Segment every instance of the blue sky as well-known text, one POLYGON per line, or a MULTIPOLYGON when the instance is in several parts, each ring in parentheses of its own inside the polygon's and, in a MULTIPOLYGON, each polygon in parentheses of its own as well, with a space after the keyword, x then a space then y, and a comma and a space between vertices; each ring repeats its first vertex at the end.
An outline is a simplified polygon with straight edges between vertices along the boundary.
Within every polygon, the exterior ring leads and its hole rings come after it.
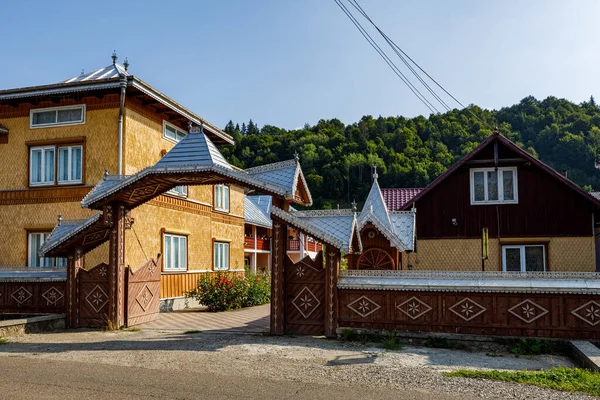
MULTIPOLYGON (((223 127, 230 118, 241 123, 251 118, 260 125, 271 124, 292 129, 322 119, 337 117, 346 123, 357 121, 362 115, 428 115, 428 111, 382 61, 332 0, 272 0, 118 1, 104 0, 100 2, 64 1, 14 1, 3 3, 0 33, 3 38, 0 67, 0 89, 52 83, 108 65, 114 48, 122 61, 128 56, 131 72, 218 126, 223 127)), ((445 1, 358 0, 363 7, 387 34, 464 104, 474 103, 487 108, 498 108, 515 103, 530 94, 540 98, 552 95, 581 103, 592 95, 600 96, 599 1, 522 0, 488 1, 467 0, 445 1)))

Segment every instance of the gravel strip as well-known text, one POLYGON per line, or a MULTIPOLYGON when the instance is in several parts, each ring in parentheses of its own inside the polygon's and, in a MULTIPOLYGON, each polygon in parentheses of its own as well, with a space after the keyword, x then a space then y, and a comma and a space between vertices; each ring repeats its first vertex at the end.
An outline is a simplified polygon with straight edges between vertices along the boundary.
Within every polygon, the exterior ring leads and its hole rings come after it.
POLYGON ((520 369, 536 370, 560 365, 573 366, 569 359, 562 357, 539 356, 517 358, 509 354, 494 353, 493 357, 477 351, 437 349, 409 346, 400 351, 387 351, 354 343, 345 343, 320 338, 198 333, 189 335, 150 331, 108 333, 92 331, 78 331, 47 334, 33 334, 11 338, 8 344, 0 346, 0 356, 20 356, 127 366, 139 366, 152 369, 183 370, 201 372, 206 369, 217 372, 234 373, 243 376, 326 384, 333 383, 371 387, 378 386, 394 387, 400 390, 418 390, 434 393, 451 393, 482 398, 513 399, 593 399, 589 396, 553 391, 530 386, 505 382, 448 377, 443 376, 442 372, 462 368, 485 369, 520 369))

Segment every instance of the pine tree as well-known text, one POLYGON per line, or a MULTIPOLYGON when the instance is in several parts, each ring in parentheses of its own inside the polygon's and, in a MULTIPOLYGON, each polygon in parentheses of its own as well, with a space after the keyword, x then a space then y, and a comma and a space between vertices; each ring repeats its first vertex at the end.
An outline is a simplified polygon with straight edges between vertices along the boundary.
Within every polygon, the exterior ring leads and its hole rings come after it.
POLYGON ((233 124, 232 120, 230 120, 225 127, 224 131, 228 134, 232 136, 233 136, 234 132, 235 132, 235 128, 233 124))
POLYGON ((257 127, 252 120, 250 118, 247 130, 247 134, 250 135, 255 135, 259 133, 257 127))
POLYGON ((245 123, 242 123, 241 132, 242 135, 244 136, 248 134, 248 131, 245 123))

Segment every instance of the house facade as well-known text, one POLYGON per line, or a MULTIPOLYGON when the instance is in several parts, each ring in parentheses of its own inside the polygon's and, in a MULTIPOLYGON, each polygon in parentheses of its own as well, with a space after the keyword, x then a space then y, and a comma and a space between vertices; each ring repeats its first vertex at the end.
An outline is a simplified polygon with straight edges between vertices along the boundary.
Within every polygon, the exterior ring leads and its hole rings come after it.
MULTIPOLYGON (((225 133, 131 74, 126 67, 117 63, 115 56, 111 65, 90 73, 80 75, 56 84, 0 91, 0 157, 4 173, 0 177, 0 217, 4 224, 0 238, 0 267, 63 268, 67 265, 64 257, 40 257, 38 251, 56 224, 58 216, 63 220, 82 220, 94 214, 93 210, 82 208, 81 201, 106 174, 129 176, 157 163, 188 133, 188 123, 202 125, 205 135, 217 145, 229 145, 234 141, 225 133)), ((127 265, 138 266, 160 253, 162 257, 160 298, 178 300, 195 285, 200 273, 217 270, 244 271, 244 187, 232 184, 179 186, 132 210, 131 217, 136 222, 132 229, 126 231, 127 265)), ((108 263, 108 242, 85 255, 85 267, 90 268, 102 263, 108 263)))
POLYGON ((393 210, 417 209, 415 251, 409 255, 404 270, 541 272, 593 272, 597 270, 595 235, 597 231, 600 202, 568 179, 521 149, 502 135, 494 134, 424 189, 384 189, 382 193, 389 208, 393 210), (487 230, 487 246, 482 245, 484 230, 487 230))

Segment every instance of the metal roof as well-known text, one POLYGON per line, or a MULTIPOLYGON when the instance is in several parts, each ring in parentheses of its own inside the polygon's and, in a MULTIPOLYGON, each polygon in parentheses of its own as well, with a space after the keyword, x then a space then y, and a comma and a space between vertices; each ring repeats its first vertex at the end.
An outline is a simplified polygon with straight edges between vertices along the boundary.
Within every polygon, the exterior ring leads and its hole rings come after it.
POLYGON ((309 201, 307 205, 312 205, 312 197, 298 159, 295 159, 249 168, 245 170, 248 174, 260 179, 280 186, 286 189, 287 193, 291 196, 295 194, 298 188, 298 184, 302 183, 307 193, 309 201))
POLYGON ((61 282, 66 280, 66 269, 62 268, 29 267, 2 267, 0 270, 0 282, 61 282))
POLYGON ((87 219, 69 220, 61 221, 53 230, 42 246, 40 248, 39 255, 42 256, 66 241, 72 238, 85 229, 95 223, 100 219, 101 214, 95 214, 87 219))
POLYGON ((271 211, 272 215, 277 216, 291 225, 303 231, 309 235, 339 249, 342 255, 353 252, 362 252, 362 244, 357 229, 356 214, 350 210, 331 210, 299 211, 287 212, 277 207, 272 206, 271 211), (354 236, 357 240, 359 245, 358 249, 352 249, 352 240, 354 236))
POLYGON ((131 76, 123 66, 117 63, 113 63, 113 64, 89 73, 85 74, 81 74, 72 78, 63 81, 63 83, 68 83, 90 81, 95 81, 109 79, 114 78, 118 78, 121 76, 131 76))
POLYGON ((0 125, 0 134, 8 134, 8 129, 1 124, 0 125))
POLYGON ((265 212, 265 208, 259 205, 260 199, 262 197, 267 197, 271 198, 271 196, 245 196, 244 203, 244 215, 245 223, 258 226, 265 227, 271 229, 272 227, 272 222, 269 212, 265 212))
POLYGON ((388 209, 379 186, 377 178, 377 174, 374 174, 374 178, 372 186, 366 200, 363 208, 358 219, 359 223, 363 224, 363 220, 369 215, 372 214, 376 216, 380 221, 385 223, 391 226, 391 221, 389 215, 388 209))
POLYGON ((555 274, 546 272, 540 274, 530 273, 511 273, 463 272, 421 271, 342 271, 338 281, 337 287, 343 289, 352 289, 422 291, 462 292, 477 292, 526 293, 558 293, 581 294, 600 294, 600 280, 598 274, 592 273, 570 274, 560 273, 555 274))
POLYGON ((382 188, 381 191, 386 204, 389 210, 393 211, 400 210, 407 204, 417 195, 424 189, 420 188, 382 188))
POLYGON ((164 168, 186 166, 211 166, 216 165, 228 169, 233 169, 231 165, 227 162, 211 140, 205 134, 189 134, 182 138, 173 149, 170 150, 153 168, 164 168))

